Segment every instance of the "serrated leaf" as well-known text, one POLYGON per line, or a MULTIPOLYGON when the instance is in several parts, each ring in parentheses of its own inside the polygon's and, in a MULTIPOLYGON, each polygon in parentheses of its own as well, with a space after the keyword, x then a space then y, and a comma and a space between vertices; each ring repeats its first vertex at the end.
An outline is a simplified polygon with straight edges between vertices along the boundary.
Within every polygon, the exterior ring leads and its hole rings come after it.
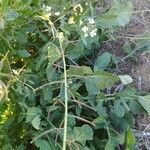
POLYGON ((113 7, 106 13, 99 17, 98 25, 102 28, 111 28, 117 26, 122 26, 126 25, 129 21, 131 17, 133 8, 133 6, 131 2, 126 2, 115 0, 114 3, 113 7))
POLYGON ((36 129, 39 130, 40 128, 41 119, 39 115, 37 115, 31 122, 32 126, 36 129))
POLYGON ((122 133, 121 134, 116 131, 117 130, 111 129, 110 137, 111 141, 115 147, 119 145, 120 144, 124 144, 125 140, 125 135, 126 134, 122 133))
POLYGON ((106 117, 107 115, 107 113, 105 107, 103 105, 103 101, 99 101, 96 107, 97 112, 99 115, 100 116, 106 117))
POLYGON ((58 79, 58 74, 57 74, 55 69, 51 66, 51 63, 48 63, 46 70, 47 81, 48 80, 50 82, 58 79))
POLYGON ((135 95, 136 93, 136 89, 130 86, 126 86, 128 87, 126 88, 122 91, 117 94, 118 96, 123 97, 129 97, 130 96, 131 97, 135 95))
POLYGON ((115 83, 120 80, 119 79, 116 75, 114 75, 108 72, 102 71, 96 71, 93 76, 87 77, 89 78, 84 80, 84 81, 87 89, 89 93, 93 93, 92 92, 95 94, 99 93, 99 90, 97 89, 104 89, 110 87, 112 87, 114 83, 115 83))
POLYGON ((134 100, 130 100, 129 103, 129 107, 132 113, 133 112, 134 114, 138 114, 141 113, 141 114, 145 112, 146 112, 144 108, 141 106, 137 100, 138 99, 134 100))
POLYGON ((49 65, 51 65, 61 57, 61 54, 58 48, 55 44, 51 43, 50 43, 47 45, 46 45, 45 49, 46 48, 48 52, 48 56, 46 57, 48 57, 49 65))
POLYGON ((68 123, 67 123, 70 128, 71 126, 71 128, 75 126, 76 122, 74 117, 68 116, 68 123))
POLYGON ((73 43, 72 47, 69 47, 67 52, 67 56, 71 59, 74 59, 79 57, 83 54, 84 48, 83 44, 81 43, 83 42, 78 42, 78 44, 77 42, 75 46, 73 43))
POLYGON ((70 67, 67 71, 67 75, 70 76, 79 76, 92 75, 93 73, 90 67, 84 66, 70 66, 70 67))
POLYGON ((138 96, 138 100, 142 107, 146 110, 149 115, 150 115, 150 93, 149 95, 143 96, 138 96))
POLYGON ((121 118, 117 116, 116 115, 113 111, 111 111, 110 116, 111 120, 114 124, 114 125, 118 130, 123 131, 127 130, 128 128, 129 127, 133 126, 135 122, 134 118, 130 113, 126 113, 126 115, 125 116, 121 118))
POLYGON ((40 57, 42 58, 38 58, 37 62, 36 60, 37 64, 36 63, 35 68, 36 70, 40 70, 41 65, 47 60, 47 58, 43 56, 40 57))
POLYGON ((105 128, 105 127, 107 123, 106 119, 104 118, 107 118, 103 116, 99 116, 99 117, 93 120, 92 123, 96 124, 95 125, 95 129, 98 129, 105 128))
POLYGON ((50 102, 50 101, 52 98, 52 93, 51 86, 47 86, 42 89, 44 97, 44 100, 48 102, 50 102))
POLYGON ((18 53, 21 57, 26 58, 31 56, 31 54, 26 50, 20 50, 18 53))
POLYGON ((124 111, 123 107, 125 106, 122 106, 120 101, 116 100, 114 103, 114 111, 117 117, 118 116, 119 117, 123 117, 125 112, 124 111))
POLYGON ((41 49, 41 54, 37 61, 36 67, 35 65, 36 70, 39 70, 41 66, 41 65, 45 64, 43 65, 46 65, 45 61, 46 62, 48 61, 47 69, 46 70, 48 78, 49 80, 49 74, 48 76, 49 70, 50 69, 52 69, 52 66, 54 63, 55 62, 60 58, 61 58, 61 54, 58 47, 53 43, 51 42, 49 42, 45 44, 41 49))
POLYGON ((110 64, 112 56, 113 55, 107 52, 104 53, 99 56, 98 57, 95 61, 94 66, 94 71, 96 71, 100 69, 106 69, 104 68, 108 67, 109 63, 110 64))
POLYGON ((119 78, 114 74, 108 72, 102 71, 96 71, 94 75, 98 77, 99 77, 100 80, 98 84, 99 87, 104 88, 105 87, 106 88, 110 87, 115 83, 119 81, 119 78))
POLYGON ((96 86, 95 85, 92 81, 95 80, 90 78, 88 79, 84 79, 85 85, 88 92, 92 94, 96 94, 100 92, 100 89, 96 86))
POLYGON ((92 140, 93 138, 93 132, 92 128, 88 125, 84 124, 86 125, 84 125, 81 127, 74 127, 73 131, 72 132, 68 134, 68 139, 72 140, 73 141, 77 141, 81 143, 87 141, 88 140, 92 140))
POLYGON ((42 113, 40 108, 36 107, 28 107, 26 114, 26 122, 30 122, 38 115, 42 113))

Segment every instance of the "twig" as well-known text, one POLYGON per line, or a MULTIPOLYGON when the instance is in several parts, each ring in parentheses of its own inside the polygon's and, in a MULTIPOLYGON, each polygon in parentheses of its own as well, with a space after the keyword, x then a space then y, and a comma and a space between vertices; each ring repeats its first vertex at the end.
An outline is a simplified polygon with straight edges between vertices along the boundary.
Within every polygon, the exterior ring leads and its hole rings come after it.
POLYGON ((50 82, 43 85, 33 90, 35 91, 35 92, 42 89, 43 88, 50 85, 62 83, 64 81, 52 81, 54 82, 50 82))
POLYGON ((58 130, 63 128, 52 128, 54 129, 50 129, 46 131, 34 138, 33 139, 30 143, 32 143, 41 137, 53 131, 58 130))
POLYGON ((95 124, 88 120, 84 118, 77 116, 73 115, 69 115, 67 116, 73 117, 79 120, 83 121, 92 125, 95 126, 95 124))
POLYGON ((87 105, 86 104, 76 100, 74 96, 70 90, 69 91, 72 96, 73 100, 71 98, 70 101, 75 102, 88 108, 92 110, 97 111, 95 109, 87 105))

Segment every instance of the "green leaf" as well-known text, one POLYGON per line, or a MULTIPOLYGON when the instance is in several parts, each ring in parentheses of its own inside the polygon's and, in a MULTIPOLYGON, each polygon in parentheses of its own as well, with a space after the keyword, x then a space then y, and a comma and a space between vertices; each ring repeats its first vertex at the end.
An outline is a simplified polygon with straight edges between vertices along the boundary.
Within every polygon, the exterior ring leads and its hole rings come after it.
POLYGON ((121 82, 125 85, 132 83, 133 81, 132 77, 128 75, 119 75, 118 77, 120 78, 121 82))
POLYGON ((127 130, 129 128, 127 127, 132 127, 133 126, 135 122, 134 118, 131 113, 126 113, 126 115, 125 116, 120 118, 121 117, 116 116, 115 112, 114 114, 112 110, 111 109, 110 116, 111 119, 110 119, 113 124, 118 130, 123 131, 127 130))
POLYGON ((28 107, 26 114, 26 122, 31 122, 36 116, 41 114, 42 113, 40 108, 36 107, 28 107))
POLYGON ((91 81, 91 84, 94 84, 92 85, 100 89, 104 89, 110 87, 112 87, 114 83, 118 82, 119 80, 119 78, 115 75, 108 72, 102 71, 96 71, 92 77, 89 77, 89 81, 91 81))
POLYGON ((117 96, 122 97, 131 97, 135 96, 136 92, 136 89, 130 86, 127 86, 124 90, 118 93, 117 92, 117 96))
POLYGON ((100 69, 104 69, 109 66, 110 62, 111 62, 112 54, 111 54, 107 52, 104 53, 99 56, 98 57, 95 61, 94 66, 94 71, 96 71, 100 69))
POLYGON ((134 145, 136 142, 135 136, 133 134, 130 128, 126 133, 126 143, 125 141, 126 145, 126 149, 131 149, 132 150, 134 145))
POLYGON ((84 48, 83 44, 81 43, 83 42, 79 42, 77 43, 75 44, 77 45, 72 45, 72 46, 67 48, 69 49, 65 52, 67 52, 67 57, 71 58, 69 59, 74 59, 79 57, 83 54, 84 48))
POLYGON ((94 124, 99 124, 97 125, 102 124, 103 125, 104 124, 105 126, 106 122, 106 119, 102 116, 101 116, 97 118, 92 121, 94 124))
POLYGON ((50 101, 52 98, 52 90, 51 86, 47 86, 42 89, 44 97, 44 100, 48 102, 50 102, 50 101))
POLYGON ((57 74, 55 69, 51 66, 51 63, 48 63, 46 70, 47 81, 48 80, 50 82, 58 79, 58 74, 57 74))
POLYGON ((150 93, 149 95, 143 96, 138 96, 138 101, 141 105, 147 112, 150 116, 150 93))
POLYGON ((47 60, 47 57, 41 56, 40 55, 40 59, 39 57, 37 61, 36 60, 37 64, 36 63, 35 68, 37 71, 41 69, 42 64, 47 60))
POLYGON ((70 66, 70 67, 67 71, 67 75, 70 76, 81 76, 92 75, 93 73, 90 67, 84 66, 70 66))
POLYGON ((125 140, 125 134, 123 133, 121 134, 119 134, 115 136, 111 135, 111 140, 113 144, 113 145, 118 146, 120 144, 124 144, 125 140))
POLYGON ((105 107, 103 105, 103 101, 99 101, 96 107, 97 112, 99 115, 100 116, 106 117, 107 115, 107 113, 105 107))
POLYGON ((40 125, 41 121, 40 115, 37 115, 31 122, 31 123, 35 129, 39 130, 40 129, 40 125))
POLYGON ((129 103, 129 107, 132 113, 133 112, 135 114, 137 114, 142 113, 140 114, 145 113, 146 113, 145 109, 141 106, 137 99, 135 100, 130 100, 129 103))
POLYGON ((111 28, 117 26, 125 26, 129 21, 131 17, 132 13, 133 7, 132 3, 128 1, 128 2, 121 1, 115 0, 114 0, 114 4, 112 8, 106 13, 99 17, 98 24, 100 27, 105 29, 107 28, 111 28))
POLYGON ((108 141, 105 147, 105 150, 115 150, 113 144, 112 145, 111 140, 108 140, 108 141))
POLYGON ((92 128, 88 125, 84 124, 86 125, 84 125, 81 127, 74 127, 73 131, 69 133, 68 134, 68 139, 73 141, 77 141, 81 143, 87 141, 88 140, 92 140, 93 138, 93 132, 92 128))
POLYGON ((125 112, 124 113, 124 108, 123 107, 125 106, 122 106, 120 101, 118 100, 117 99, 114 103, 114 111, 116 115, 116 116, 121 117, 123 117, 125 112))
POLYGON ((26 58, 31 56, 31 54, 26 50, 20 50, 18 53, 21 57, 26 58))
POLYGON ((92 76, 88 77, 88 79, 84 79, 85 85, 88 92, 92 94, 97 94, 101 91, 98 90, 103 89, 110 87, 112 87, 114 83, 115 83, 120 80, 119 79, 116 75, 114 75, 108 72, 102 71, 98 71, 92 76))
MULTIPOLYGON (((99 35, 97 34, 98 35, 91 38, 91 36, 85 37, 82 35, 82 40, 84 44, 84 48, 85 47, 90 50, 92 49, 92 47, 96 45, 97 47, 99 44, 99 35)), ((86 51, 87 51, 87 50, 86 49, 86 51)))
POLYGON ((42 139, 38 140, 36 140, 35 143, 36 147, 37 147, 41 150, 51 150, 51 148, 49 144, 46 140, 42 139))
POLYGON ((71 116, 68 116, 68 123, 67 123, 69 127, 74 127, 76 123, 75 118, 71 116))
POLYGON ((51 65, 61 57, 61 54, 58 48, 55 44, 51 43, 47 44, 44 48, 44 51, 46 48, 48 52, 48 56, 46 57, 48 57, 49 65, 51 65))
POLYGON ((94 79, 88 78, 90 79, 84 79, 85 84, 87 91, 91 94, 97 94, 101 91, 100 90, 93 82, 94 79))

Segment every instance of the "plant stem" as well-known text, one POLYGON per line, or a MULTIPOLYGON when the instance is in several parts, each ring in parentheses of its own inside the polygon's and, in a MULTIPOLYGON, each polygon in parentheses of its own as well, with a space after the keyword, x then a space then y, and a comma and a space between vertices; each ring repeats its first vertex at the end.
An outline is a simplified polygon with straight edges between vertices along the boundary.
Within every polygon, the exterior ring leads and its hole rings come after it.
POLYGON ((64 123, 64 127, 63 142, 63 149, 61 150, 66 150, 67 136, 67 124, 68 118, 67 120, 68 116, 68 95, 67 90, 68 86, 67 81, 67 77, 66 64, 64 52, 64 50, 62 46, 61 40, 59 40, 60 42, 60 47, 62 55, 63 64, 64 70, 64 79, 65 93, 64 92, 65 96, 65 108, 64 123))

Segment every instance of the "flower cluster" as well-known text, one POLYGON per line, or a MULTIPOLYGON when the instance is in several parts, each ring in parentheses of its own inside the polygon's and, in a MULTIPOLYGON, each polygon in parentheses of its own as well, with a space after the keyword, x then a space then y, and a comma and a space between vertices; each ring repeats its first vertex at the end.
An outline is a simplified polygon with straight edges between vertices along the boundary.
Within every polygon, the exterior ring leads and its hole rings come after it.
POLYGON ((58 16, 60 15, 60 12, 55 12, 55 15, 58 16))
POLYGON ((59 16, 60 14, 60 12, 56 12, 52 13, 52 7, 48 6, 47 7, 44 3, 43 8, 43 9, 45 13, 43 16, 45 16, 43 18, 45 19, 43 20, 48 20, 49 18, 52 14, 56 16, 59 16))
POLYGON ((53 9, 49 6, 43 5, 43 9, 47 12, 51 12, 51 9, 53 9))
POLYGON ((82 29, 82 30, 84 33, 84 37, 86 37, 90 35, 91 37, 95 37, 97 34, 97 30, 98 30, 95 26, 95 20, 93 18, 89 18, 88 21, 88 22, 87 26, 83 26, 82 29))
POLYGON ((64 36, 63 32, 58 32, 57 37, 62 43, 65 38, 64 37, 64 36))

